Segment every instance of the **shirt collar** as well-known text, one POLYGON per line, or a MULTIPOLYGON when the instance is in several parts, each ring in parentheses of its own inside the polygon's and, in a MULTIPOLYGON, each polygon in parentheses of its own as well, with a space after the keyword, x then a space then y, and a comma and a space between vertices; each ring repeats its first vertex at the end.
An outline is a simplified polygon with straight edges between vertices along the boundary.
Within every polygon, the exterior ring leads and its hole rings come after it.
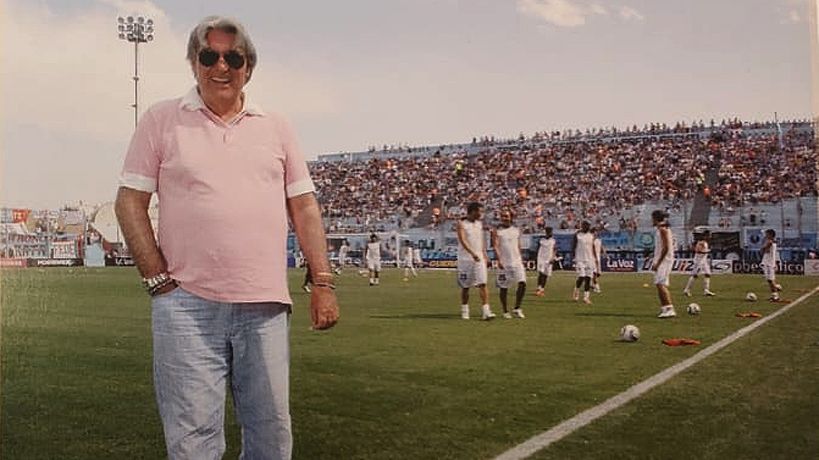
MULTIPOLYGON (((183 109, 191 111, 196 111, 207 108, 199 94, 197 87, 193 86, 182 99, 179 106, 183 109)), ((248 93, 243 93, 244 97, 243 112, 249 115, 258 116, 264 116, 265 114, 261 107, 249 98, 248 93)))

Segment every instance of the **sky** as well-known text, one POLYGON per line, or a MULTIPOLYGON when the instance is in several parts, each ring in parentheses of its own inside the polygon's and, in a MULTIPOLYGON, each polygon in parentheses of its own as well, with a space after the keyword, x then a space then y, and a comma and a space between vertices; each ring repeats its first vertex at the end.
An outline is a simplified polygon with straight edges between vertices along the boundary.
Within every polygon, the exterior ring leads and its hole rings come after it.
POLYGON ((470 141, 474 136, 493 135, 500 138, 551 130, 731 118, 758 120, 811 118, 811 25, 810 0, 445 0, 252 1, 0 0, 0 35, 3 57, 0 66, 0 152, 2 156, 0 204, 11 207, 54 208, 79 202, 100 203, 114 199, 119 171, 133 128, 134 46, 117 38, 116 16, 142 13, 156 21, 156 40, 140 47, 140 111, 161 100, 179 97, 195 84, 185 56, 186 38, 197 21, 210 14, 231 15, 244 23, 258 50, 259 62, 246 92, 267 110, 282 113, 293 121, 308 160, 322 153, 362 151, 373 145, 432 145, 470 141))

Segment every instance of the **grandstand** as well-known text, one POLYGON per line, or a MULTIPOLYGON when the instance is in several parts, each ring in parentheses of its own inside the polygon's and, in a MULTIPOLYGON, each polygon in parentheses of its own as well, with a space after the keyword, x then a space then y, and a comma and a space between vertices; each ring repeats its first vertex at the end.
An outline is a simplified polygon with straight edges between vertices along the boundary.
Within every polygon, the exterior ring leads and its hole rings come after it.
MULTIPOLYGON (((758 235, 763 227, 777 229, 783 248, 816 251, 819 230, 814 122, 802 121, 752 123, 733 120, 719 122, 667 125, 655 124, 619 130, 615 128, 542 132, 510 139, 476 138, 469 143, 415 147, 405 146, 323 155, 309 164, 318 192, 328 234, 351 236, 352 250, 360 250, 358 239, 351 235, 375 232, 402 237, 385 237, 386 257, 392 257, 404 238, 423 248, 425 260, 446 260, 453 256, 456 244, 452 225, 463 213, 463 204, 477 200, 486 204, 488 224, 493 224, 500 209, 510 206, 516 213, 516 223, 524 232, 523 248, 529 248, 547 225, 556 229, 558 234, 571 234, 580 221, 587 220, 604 229, 603 239, 608 251, 645 251, 652 245, 650 211, 659 207, 671 211, 671 224, 681 253, 687 250, 694 229, 708 227, 739 242, 725 249, 747 258, 740 251, 758 249, 758 235)), ((99 233, 109 261, 127 262, 127 248, 123 247, 110 202, 86 209, 67 207, 59 211, 3 210, 2 248, 4 258, 52 259, 58 257, 82 258, 85 245, 99 233), (68 241, 74 242, 73 249, 54 250, 68 241)), ((152 219, 156 225, 157 208, 151 207, 152 219)))
MULTIPOLYGON (((695 228, 705 226, 723 232, 742 232, 763 226, 772 227, 797 246, 815 247, 817 227, 816 159, 813 122, 803 121, 752 123, 733 120, 718 123, 668 126, 656 124, 619 131, 615 129, 538 133, 504 141, 487 137, 464 144, 374 149, 364 152, 323 155, 310 165, 330 232, 403 231, 422 228, 449 233, 451 221, 461 216, 463 203, 474 200, 486 203, 490 224, 503 206, 516 210, 518 224, 525 234, 536 235, 547 226, 572 231, 579 222, 586 219, 610 232, 628 232, 633 235, 651 230, 650 209, 669 208, 677 241, 685 244, 695 228)), ((628 244, 618 249, 640 249, 637 244, 628 244)))

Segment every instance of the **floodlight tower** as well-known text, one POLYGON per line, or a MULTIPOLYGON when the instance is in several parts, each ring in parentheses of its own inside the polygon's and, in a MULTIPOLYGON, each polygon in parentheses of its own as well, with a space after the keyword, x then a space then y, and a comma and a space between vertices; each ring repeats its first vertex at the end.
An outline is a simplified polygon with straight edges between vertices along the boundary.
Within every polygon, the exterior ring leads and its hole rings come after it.
POLYGON ((133 77, 134 83, 134 102, 132 106, 134 109, 134 125, 136 129, 138 118, 138 84, 139 80, 138 65, 138 49, 140 43, 146 43, 154 40, 154 23, 152 19, 142 16, 131 16, 123 17, 121 16, 117 18, 117 27, 119 39, 134 43, 134 73, 133 77))

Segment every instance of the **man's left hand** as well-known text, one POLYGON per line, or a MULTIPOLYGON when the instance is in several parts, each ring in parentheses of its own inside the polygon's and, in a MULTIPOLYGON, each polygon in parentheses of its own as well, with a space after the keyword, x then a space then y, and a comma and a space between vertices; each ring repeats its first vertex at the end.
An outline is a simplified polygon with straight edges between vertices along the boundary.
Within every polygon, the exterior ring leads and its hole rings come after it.
POLYGON ((339 311, 335 292, 330 288, 315 286, 312 291, 310 308, 312 324, 312 328, 316 330, 324 330, 332 328, 337 322, 339 318, 339 311))

